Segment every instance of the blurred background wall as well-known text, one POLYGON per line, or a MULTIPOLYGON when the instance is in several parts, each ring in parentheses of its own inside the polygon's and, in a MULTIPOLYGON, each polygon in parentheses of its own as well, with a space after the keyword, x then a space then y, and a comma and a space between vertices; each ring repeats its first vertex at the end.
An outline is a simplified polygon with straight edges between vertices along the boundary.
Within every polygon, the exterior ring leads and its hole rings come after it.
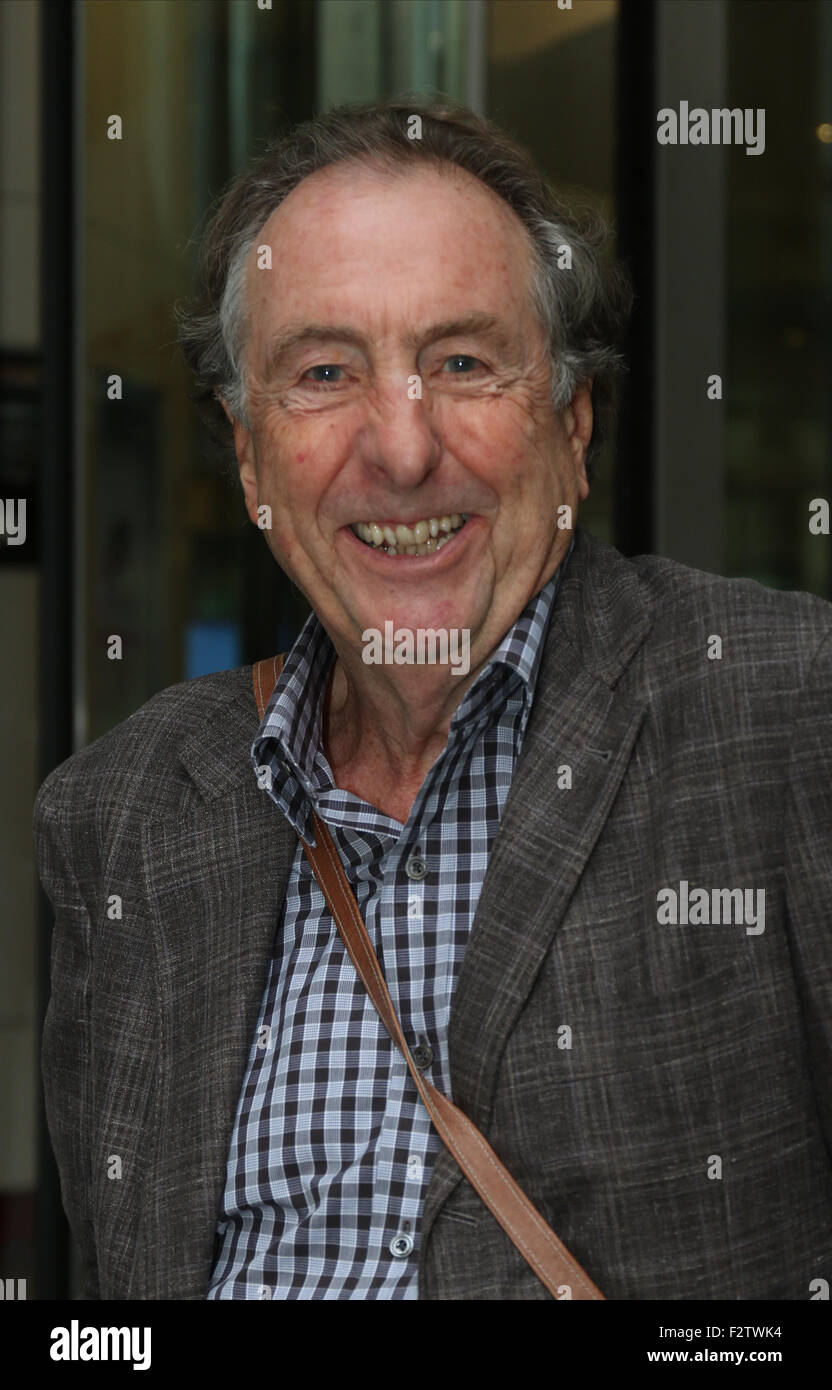
POLYGON ((173 682, 256 659, 290 645, 306 614, 304 602, 277 570, 198 423, 174 340, 172 304, 190 290, 195 246, 210 200, 268 137, 332 104, 413 90, 444 93, 486 113, 523 142, 563 193, 590 197, 616 224, 618 250, 631 267, 638 298, 629 341, 630 369, 617 439, 607 448, 582 522, 629 554, 650 550, 710 570, 832 597, 829 537, 809 532, 809 502, 832 494, 832 370, 829 314, 832 283, 832 5, 813 0, 490 0, 270 0, 7 0, 0 7, 2 62, 0 390, 0 497, 27 500, 27 536, 20 546, 0 536, 0 620, 3 635, 0 836, 3 905, 0 933, 0 1277, 26 1278, 30 1297, 65 1297, 72 1286, 72 1262, 40 1106, 38 1046, 46 995, 50 920, 36 886, 30 828, 33 791, 51 768, 173 682), (683 99, 694 105, 766 109, 766 152, 749 158, 742 147, 658 147, 656 112, 683 99), (122 636, 124 660, 107 660, 107 637, 122 636), (723 399, 708 400, 706 381, 721 375, 723 399), (122 139, 107 138, 111 116, 121 116, 122 139), (121 400, 107 395, 113 373, 121 377, 121 400))

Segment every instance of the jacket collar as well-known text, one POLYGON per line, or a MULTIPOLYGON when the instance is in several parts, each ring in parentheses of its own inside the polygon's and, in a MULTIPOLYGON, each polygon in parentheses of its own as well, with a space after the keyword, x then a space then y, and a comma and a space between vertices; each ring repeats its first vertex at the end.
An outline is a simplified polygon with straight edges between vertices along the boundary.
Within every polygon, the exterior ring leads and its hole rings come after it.
MULTIPOLYGON (((547 632, 540 676, 546 686, 545 666, 558 671, 554 647, 568 640, 580 651, 583 665, 611 690, 650 628, 635 566, 612 547, 577 527, 573 544, 547 632)), ((202 797, 207 800, 230 794, 239 782, 254 779, 250 751, 260 725, 251 687, 251 667, 240 668, 240 680, 213 710, 210 722, 186 736, 179 749, 180 759, 202 797)), ((546 707, 547 697, 542 689, 534 704, 546 707)))

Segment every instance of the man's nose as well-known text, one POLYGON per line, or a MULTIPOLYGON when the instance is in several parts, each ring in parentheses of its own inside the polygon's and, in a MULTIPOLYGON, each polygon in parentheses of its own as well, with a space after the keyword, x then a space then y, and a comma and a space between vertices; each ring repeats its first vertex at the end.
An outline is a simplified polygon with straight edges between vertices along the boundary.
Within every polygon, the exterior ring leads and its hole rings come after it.
POLYGON ((418 487, 438 464, 441 456, 441 447, 430 402, 423 396, 424 385, 416 375, 391 382, 377 393, 370 409, 366 426, 363 431, 361 454, 368 468, 381 473, 396 487, 403 490, 418 487))

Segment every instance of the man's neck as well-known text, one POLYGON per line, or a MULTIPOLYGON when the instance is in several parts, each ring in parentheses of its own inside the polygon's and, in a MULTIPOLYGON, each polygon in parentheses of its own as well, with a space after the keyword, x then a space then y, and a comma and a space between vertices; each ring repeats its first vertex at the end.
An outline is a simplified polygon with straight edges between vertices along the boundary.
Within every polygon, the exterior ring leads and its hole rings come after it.
POLYGON ((350 672, 340 658, 336 658, 328 679, 322 721, 324 749, 338 787, 350 791, 404 824, 428 772, 446 746, 452 716, 480 670, 471 671, 448 686, 447 671, 430 667, 394 668, 402 683, 385 680, 378 667, 364 667, 360 673, 350 672))

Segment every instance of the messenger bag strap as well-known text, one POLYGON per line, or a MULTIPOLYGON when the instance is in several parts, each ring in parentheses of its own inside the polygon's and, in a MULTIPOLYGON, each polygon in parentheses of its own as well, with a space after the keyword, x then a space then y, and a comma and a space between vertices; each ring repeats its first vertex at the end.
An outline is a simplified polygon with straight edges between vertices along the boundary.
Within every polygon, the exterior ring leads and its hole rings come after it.
MULTIPOLYGON (((604 1300, 602 1293, 576 1261, 516 1183, 477 1128, 459 1108, 422 1076, 412 1057, 394 1009, 381 969, 331 834, 323 821, 314 815, 315 847, 301 840, 351 960, 377 1012, 406 1061, 415 1084, 438 1133, 465 1176, 554 1299, 604 1300)), ((259 662, 253 668, 254 693, 261 720, 282 666, 282 655, 259 662)))

